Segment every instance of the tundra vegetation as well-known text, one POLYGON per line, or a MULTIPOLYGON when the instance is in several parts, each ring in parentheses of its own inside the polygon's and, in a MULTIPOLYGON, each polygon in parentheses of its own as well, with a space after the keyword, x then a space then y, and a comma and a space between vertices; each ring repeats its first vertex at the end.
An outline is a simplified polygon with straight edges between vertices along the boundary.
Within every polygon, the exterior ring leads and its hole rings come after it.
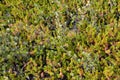
POLYGON ((120 18, 120 0, 0 0, 0 80, 120 80, 120 18))

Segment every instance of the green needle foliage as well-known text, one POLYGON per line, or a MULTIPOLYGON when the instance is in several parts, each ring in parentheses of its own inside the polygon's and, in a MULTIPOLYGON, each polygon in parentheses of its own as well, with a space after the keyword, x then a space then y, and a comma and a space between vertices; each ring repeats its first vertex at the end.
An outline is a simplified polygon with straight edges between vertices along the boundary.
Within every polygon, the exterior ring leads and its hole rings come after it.
POLYGON ((0 0, 0 80, 119 80, 120 78, 120 0, 62 0, 0 0))

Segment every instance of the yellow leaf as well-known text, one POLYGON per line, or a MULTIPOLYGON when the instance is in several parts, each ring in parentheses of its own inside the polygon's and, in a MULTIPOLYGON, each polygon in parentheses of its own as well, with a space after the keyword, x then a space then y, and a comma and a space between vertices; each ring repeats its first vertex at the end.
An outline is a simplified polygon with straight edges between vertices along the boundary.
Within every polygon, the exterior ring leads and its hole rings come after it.
POLYGON ((111 50, 110 52, 110 49, 106 50, 105 49, 105 53, 110 54, 111 50))
POLYGON ((76 36, 76 35, 75 31, 69 31, 67 35, 68 37, 72 38, 76 36))

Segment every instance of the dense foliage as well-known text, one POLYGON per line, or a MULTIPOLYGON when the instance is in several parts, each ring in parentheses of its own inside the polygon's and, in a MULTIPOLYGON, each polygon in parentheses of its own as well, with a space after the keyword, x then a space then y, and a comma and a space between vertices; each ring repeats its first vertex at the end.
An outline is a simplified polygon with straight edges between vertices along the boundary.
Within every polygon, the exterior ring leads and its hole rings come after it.
POLYGON ((38 79, 47 80, 120 80, 120 18, 120 0, 0 0, 0 80, 40 80, 38 79))

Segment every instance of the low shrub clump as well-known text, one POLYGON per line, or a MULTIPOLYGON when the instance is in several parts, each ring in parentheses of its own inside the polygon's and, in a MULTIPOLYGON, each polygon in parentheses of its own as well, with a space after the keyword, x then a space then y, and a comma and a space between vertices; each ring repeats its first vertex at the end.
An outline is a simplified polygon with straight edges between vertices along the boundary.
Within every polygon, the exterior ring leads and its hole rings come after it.
POLYGON ((120 0, 102 0, 98 1, 94 0, 91 1, 89 0, 35 0, 1 0, 0 3, 0 80, 58 80, 120 80, 120 23, 119 25, 120 19, 119 20, 120 15, 120 0))

